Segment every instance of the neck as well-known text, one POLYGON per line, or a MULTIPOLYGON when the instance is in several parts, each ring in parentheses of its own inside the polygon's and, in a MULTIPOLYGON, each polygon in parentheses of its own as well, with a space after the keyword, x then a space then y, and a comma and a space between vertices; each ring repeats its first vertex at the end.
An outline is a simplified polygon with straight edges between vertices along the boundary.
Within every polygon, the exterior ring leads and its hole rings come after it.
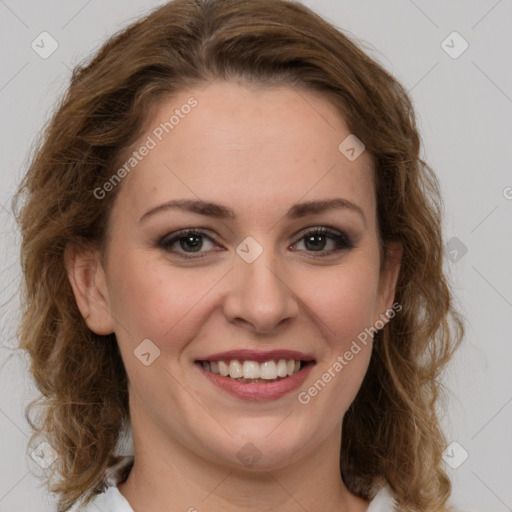
POLYGON ((243 510, 249 512, 278 510, 288 512, 300 510, 330 512, 364 512, 369 502, 349 493, 341 478, 339 468, 339 452, 341 441, 341 426, 311 453, 283 467, 262 469, 224 464, 209 460, 149 425, 143 424, 133 424, 135 462, 128 479, 118 487, 135 512, 155 512, 165 510, 178 510, 192 512, 223 511, 227 512, 243 510), (136 432, 144 432, 144 436, 136 435, 136 432))

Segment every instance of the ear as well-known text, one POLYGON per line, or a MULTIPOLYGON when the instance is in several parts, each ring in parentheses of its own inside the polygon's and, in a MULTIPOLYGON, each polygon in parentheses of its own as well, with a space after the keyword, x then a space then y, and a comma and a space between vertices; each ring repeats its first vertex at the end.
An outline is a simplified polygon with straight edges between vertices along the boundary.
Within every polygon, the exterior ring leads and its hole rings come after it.
POLYGON ((387 323, 390 318, 382 316, 389 310, 391 310, 394 302, 396 287, 400 269, 403 252, 403 246, 398 242, 391 242, 386 245, 384 253, 384 259, 379 279, 378 300, 378 309, 375 316, 375 321, 378 319, 387 323))
POLYGON ((109 303, 105 275, 97 250, 79 248, 68 245, 64 252, 64 260, 68 278, 72 287, 77 304, 83 318, 90 329, 98 335, 107 335, 114 332, 109 303))

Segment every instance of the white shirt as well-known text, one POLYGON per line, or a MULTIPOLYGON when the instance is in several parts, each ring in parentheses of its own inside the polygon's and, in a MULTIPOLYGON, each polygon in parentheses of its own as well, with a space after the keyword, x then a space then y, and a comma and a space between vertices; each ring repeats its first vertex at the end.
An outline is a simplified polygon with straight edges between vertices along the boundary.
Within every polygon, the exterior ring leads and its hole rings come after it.
MULTIPOLYGON (((105 491, 97 496, 85 507, 81 507, 80 504, 75 504, 68 512, 98 512, 98 510, 102 512, 134 512, 127 500, 120 492, 117 487, 117 474, 118 469, 130 464, 130 458, 126 458, 119 466, 112 471, 107 481, 109 485, 105 491)), ((385 486, 380 489, 372 500, 366 512, 397 512, 396 503, 390 491, 389 487, 385 486)))

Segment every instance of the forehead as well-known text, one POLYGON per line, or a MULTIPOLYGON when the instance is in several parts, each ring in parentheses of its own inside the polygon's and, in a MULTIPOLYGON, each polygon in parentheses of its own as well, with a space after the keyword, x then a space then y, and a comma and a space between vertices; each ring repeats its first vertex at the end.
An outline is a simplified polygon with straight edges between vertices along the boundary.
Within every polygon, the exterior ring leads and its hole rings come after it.
POLYGON ((319 94, 286 86, 272 87, 248 87, 236 83, 214 82, 205 88, 183 91, 161 103, 148 121, 143 134, 131 150, 139 152, 137 163, 124 180, 119 202, 129 204, 132 212, 142 214, 148 207, 177 198, 198 198, 230 205, 235 210, 256 212, 278 205, 290 205, 300 200, 339 197, 358 203, 363 208, 374 210, 373 168, 371 156, 364 151, 355 161, 349 160, 338 148, 351 134, 347 125, 332 103, 319 94), (149 150, 140 151, 145 145, 149 150))

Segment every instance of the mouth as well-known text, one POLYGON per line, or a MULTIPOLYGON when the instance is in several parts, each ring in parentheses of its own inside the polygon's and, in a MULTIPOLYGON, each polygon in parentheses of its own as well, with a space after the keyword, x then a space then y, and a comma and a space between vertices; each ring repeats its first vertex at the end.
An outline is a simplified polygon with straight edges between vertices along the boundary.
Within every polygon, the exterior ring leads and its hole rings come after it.
POLYGON ((238 360, 238 359, 210 361, 206 360, 196 361, 205 371, 244 383, 270 383, 279 381, 285 379, 294 375, 301 371, 305 366, 314 364, 314 361, 310 361, 280 358, 282 359, 271 359, 266 361, 260 362, 253 360, 238 360))
POLYGON ((301 386, 316 363, 312 356, 300 352, 285 350, 277 350, 265 352, 246 350, 225 352, 195 360, 195 364, 203 375, 216 387, 240 399, 255 401, 274 400, 287 394, 301 386))

